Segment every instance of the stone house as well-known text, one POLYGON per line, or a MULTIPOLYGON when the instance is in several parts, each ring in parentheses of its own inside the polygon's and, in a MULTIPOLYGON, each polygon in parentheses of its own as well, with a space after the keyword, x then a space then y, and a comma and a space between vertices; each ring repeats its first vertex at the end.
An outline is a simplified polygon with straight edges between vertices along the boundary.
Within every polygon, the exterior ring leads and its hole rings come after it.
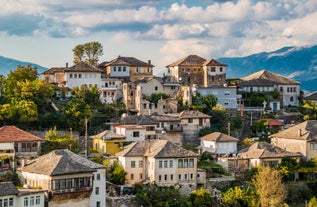
POLYGON ((102 78, 102 84, 100 90, 100 99, 102 103, 106 103, 108 104, 115 103, 121 100, 122 100, 123 96, 122 89, 123 91, 123 80, 121 79, 116 78, 112 78, 106 77, 108 78, 102 78))
POLYGON ((67 150, 54 150, 54 151, 34 159, 33 162, 23 167, 16 169, 22 183, 31 188, 39 188, 48 191, 49 207, 65 207, 72 206, 84 207, 88 206, 95 207, 105 207, 106 203, 105 194, 106 184, 105 177, 105 166, 97 164, 67 150))
POLYGON ((238 83, 238 92, 265 92, 276 91, 280 93, 280 98, 278 103, 275 99, 268 100, 268 104, 273 112, 280 109, 280 106, 299 106, 299 101, 298 99, 300 95, 300 83, 298 82, 278 74, 270 72, 265 70, 260 70, 262 71, 257 72, 245 77, 241 78, 242 82, 238 83))
POLYGON ((30 133, 18 128, 14 126, 4 126, 0 128, 0 158, 0 171, 13 168, 14 169, 18 167, 24 166, 26 163, 40 155, 42 138, 36 136, 30 133))
POLYGON ((201 151, 202 153, 206 151, 216 156, 227 156, 238 153, 237 152, 237 145, 238 139, 220 132, 215 132, 204 136, 200 138, 200 145, 201 151))
POLYGON ((19 189, 15 186, 14 186, 12 182, 0 182, 0 206, 3 207, 20 207, 24 206, 25 207, 29 206, 34 207, 43 207, 47 206, 46 200, 47 194, 45 190, 33 189, 25 189, 19 188, 19 189))
POLYGON ((196 189, 198 183, 205 182, 201 180, 202 175, 198 181, 197 176, 198 172, 197 165, 198 154, 176 145, 166 140, 151 140, 149 141, 135 142, 129 145, 122 151, 116 154, 119 162, 124 168, 127 173, 126 178, 126 184, 131 185, 141 182, 149 183, 155 183, 160 186, 173 186, 185 189, 196 189))
POLYGON ((274 145, 291 152, 296 153, 302 153, 303 157, 309 160, 312 158, 317 158, 317 120, 308 120, 293 126, 283 131, 270 135, 271 143, 274 145))
POLYGON ((117 134, 108 130, 106 130, 102 132, 95 135, 91 136, 93 149, 95 149, 100 153, 106 154, 113 155, 118 152, 120 152, 124 142, 125 142, 126 137, 120 134, 117 134))
POLYGON ((180 82, 184 85, 191 86, 195 84, 200 87, 220 86, 224 84, 226 80, 226 64, 221 63, 214 59, 209 59, 207 60, 199 56, 195 55, 189 55, 170 64, 166 66, 168 69, 167 75, 172 77, 176 80, 180 82))

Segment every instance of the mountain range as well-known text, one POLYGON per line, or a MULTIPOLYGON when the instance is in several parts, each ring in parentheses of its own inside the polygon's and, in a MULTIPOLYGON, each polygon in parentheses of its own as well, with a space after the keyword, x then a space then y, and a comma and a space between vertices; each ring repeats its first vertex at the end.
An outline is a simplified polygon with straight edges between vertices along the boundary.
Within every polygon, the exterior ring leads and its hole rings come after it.
MULTIPOLYGON (((309 45, 307 46, 296 47, 294 46, 284 47, 275 51, 269 52, 263 52, 243 57, 224 57, 216 59, 221 62, 227 64, 227 78, 240 78, 261 70, 267 70, 287 77, 297 81, 301 82, 301 89, 310 92, 317 91, 317 45, 309 45)), ((37 64, 26 62, 0 56, 0 74, 7 75, 12 70, 16 69, 19 64, 24 66, 30 64, 37 67, 39 74, 48 69, 37 64)))

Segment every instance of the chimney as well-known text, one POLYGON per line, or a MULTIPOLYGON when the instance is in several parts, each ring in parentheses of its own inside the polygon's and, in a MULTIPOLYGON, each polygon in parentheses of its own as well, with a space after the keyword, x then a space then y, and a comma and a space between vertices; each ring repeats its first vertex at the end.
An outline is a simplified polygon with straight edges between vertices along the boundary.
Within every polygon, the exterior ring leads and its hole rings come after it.
POLYGON ((68 68, 68 62, 66 62, 66 68, 68 68))
POLYGON ((301 137, 302 136, 301 129, 298 129, 298 137, 301 137))
POLYGON ((151 64, 151 60, 148 60, 148 64, 151 64))

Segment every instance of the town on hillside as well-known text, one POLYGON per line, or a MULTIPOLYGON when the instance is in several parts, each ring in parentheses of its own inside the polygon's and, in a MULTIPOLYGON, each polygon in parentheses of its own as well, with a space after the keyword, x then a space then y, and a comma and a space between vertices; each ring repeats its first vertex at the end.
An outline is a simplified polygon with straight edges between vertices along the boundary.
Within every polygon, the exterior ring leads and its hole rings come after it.
POLYGON ((134 57, 118 56, 111 60, 99 63, 98 55, 93 57, 77 54, 75 49, 83 45, 77 45, 74 50, 74 63, 50 68, 39 75, 36 68, 31 66, 20 66, 7 76, 0 75, 0 207, 69 207, 168 206, 317 206, 317 92, 306 95, 301 91, 300 82, 266 70, 260 70, 243 78, 231 79, 226 78, 226 64, 212 58, 189 55, 168 64, 162 77, 154 76, 155 67, 151 60, 140 60, 134 57))

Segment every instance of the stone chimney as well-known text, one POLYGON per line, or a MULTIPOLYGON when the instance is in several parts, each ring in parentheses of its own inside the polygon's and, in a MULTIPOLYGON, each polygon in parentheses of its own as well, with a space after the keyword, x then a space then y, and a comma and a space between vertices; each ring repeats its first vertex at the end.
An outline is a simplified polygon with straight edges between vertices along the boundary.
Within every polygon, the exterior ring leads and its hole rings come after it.
POLYGON ((148 60, 148 64, 151 64, 151 60, 148 60))
POLYGON ((66 62, 66 68, 68 68, 68 62, 66 62))
POLYGON ((300 129, 298 129, 298 137, 301 137, 302 135, 302 130, 300 129))

